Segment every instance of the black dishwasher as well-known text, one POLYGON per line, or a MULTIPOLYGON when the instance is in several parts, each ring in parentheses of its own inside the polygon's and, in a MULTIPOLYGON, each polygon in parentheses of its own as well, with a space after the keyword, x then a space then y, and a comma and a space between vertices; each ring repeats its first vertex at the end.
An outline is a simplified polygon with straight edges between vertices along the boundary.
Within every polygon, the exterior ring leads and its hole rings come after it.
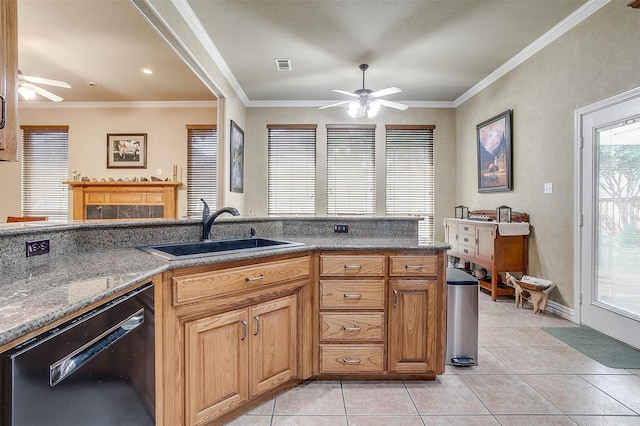
POLYGON ((0 362, 2 412, 1 425, 6 426, 69 426, 82 425, 103 426, 123 425, 139 426, 154 425, 155 409, 153 284, 149 283, 143 286, 69 321, 2 354, 0 362))

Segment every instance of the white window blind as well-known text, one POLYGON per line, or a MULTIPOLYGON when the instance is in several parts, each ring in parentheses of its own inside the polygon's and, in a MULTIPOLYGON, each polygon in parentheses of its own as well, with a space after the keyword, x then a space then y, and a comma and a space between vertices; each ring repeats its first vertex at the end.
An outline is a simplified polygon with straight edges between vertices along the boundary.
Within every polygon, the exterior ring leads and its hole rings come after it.
POLYGON ((268 215, 315 215, 315 193, 316 169, 315 165, 316 125, 268 125, 268 215))
POLYGON ((375 125, 356 126, 344 125, 327 125, 327 203, 327 214, 332 215, 350 214, 357 215, 375 215, 375 125))
POLYGON ((386 126, 386 214, 392 216, 403 216, 412 215, 424 217, 419 223, 419 242, 423 244, 433 242, 434 192, 434 126, 386 126))
POLYGON ((191 218, 202 218, 203 205, 200 199, 204 199, 208 204, 212 212, 217 208, 217 187, 218 165, 218 146, 217 129, 215 125, 188 125, 187 180, 187 216, 191 218))
POLYGON ((21 126, 23 133, 22 162, 22 198, 21 207, 23 216, 47 216, 49 220, 64 221, 68 219, 68 187, 61 182, 68 180, 68 126, 21 126))

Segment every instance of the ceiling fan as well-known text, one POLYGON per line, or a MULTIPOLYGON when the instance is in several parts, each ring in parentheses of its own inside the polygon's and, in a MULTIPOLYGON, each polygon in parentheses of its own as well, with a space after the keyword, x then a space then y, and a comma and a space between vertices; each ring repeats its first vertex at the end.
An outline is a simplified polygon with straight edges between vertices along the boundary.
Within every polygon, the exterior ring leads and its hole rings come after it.
POLYGON ((354 118, 360 118, 366 115, 372 119, 377 113, 381 106, 385 106, 400 110, 406 110, 409 106, 399 103, 379 98, 401 92, 401 88, 391 87, 376 91, 365 88, 365 71, 369 68, 368 64, 361 64, 359 67, 363 74, 363 87, 352 92, 333 89, 334 92, 340 93, 358 99, 356 100, 347 100, 321 107, 318 109, 324 109, 349 103, 349 115, 354 118))
POLYGON ((24 99, 32 99, 36 93, 54 102, 58 102, 63 100, 63 98, 49 91, 38 86, 37 84, 46 85, 64 88, 72 88, 69 84, 63 81, 23 75, 19 69, 18 74, 18 92, 22 95, 24 99))

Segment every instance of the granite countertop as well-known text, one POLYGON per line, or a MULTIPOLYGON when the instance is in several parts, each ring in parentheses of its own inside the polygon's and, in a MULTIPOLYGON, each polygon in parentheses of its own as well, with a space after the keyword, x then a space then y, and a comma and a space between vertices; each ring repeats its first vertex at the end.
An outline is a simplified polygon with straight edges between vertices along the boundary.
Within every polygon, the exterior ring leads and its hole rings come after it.
POLYGON ((22 336, 72 314, 112 295, 140 285, 166 270, 201 265, 264 257, 268 255, 301 253, 312 249, 339 250, 368 249, 375 250, 405 249, 426 250, 446 250, 449 246, 443 243, 422 246, 416 245, 415 241, 389 238, 345 238, 328 237, 324 238, 303 238, 295 240, 307 244, 303 246, 213 256, 194 259, 168 261, 134 248, 118 249, 60 256, 30 267, 3 268, 0 278, 0 347, 22 336))

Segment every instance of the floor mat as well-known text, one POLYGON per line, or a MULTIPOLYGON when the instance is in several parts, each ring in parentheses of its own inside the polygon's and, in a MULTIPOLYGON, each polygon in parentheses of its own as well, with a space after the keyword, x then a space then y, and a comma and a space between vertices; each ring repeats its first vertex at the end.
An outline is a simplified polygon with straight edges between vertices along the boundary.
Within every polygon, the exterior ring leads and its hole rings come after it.
POLYGON ((542 327, 543 330, 584 354, 606 366, 612 368, 623 368, 636 369, 640 368, 640 351, 637 350, 588 327, 542 327))

